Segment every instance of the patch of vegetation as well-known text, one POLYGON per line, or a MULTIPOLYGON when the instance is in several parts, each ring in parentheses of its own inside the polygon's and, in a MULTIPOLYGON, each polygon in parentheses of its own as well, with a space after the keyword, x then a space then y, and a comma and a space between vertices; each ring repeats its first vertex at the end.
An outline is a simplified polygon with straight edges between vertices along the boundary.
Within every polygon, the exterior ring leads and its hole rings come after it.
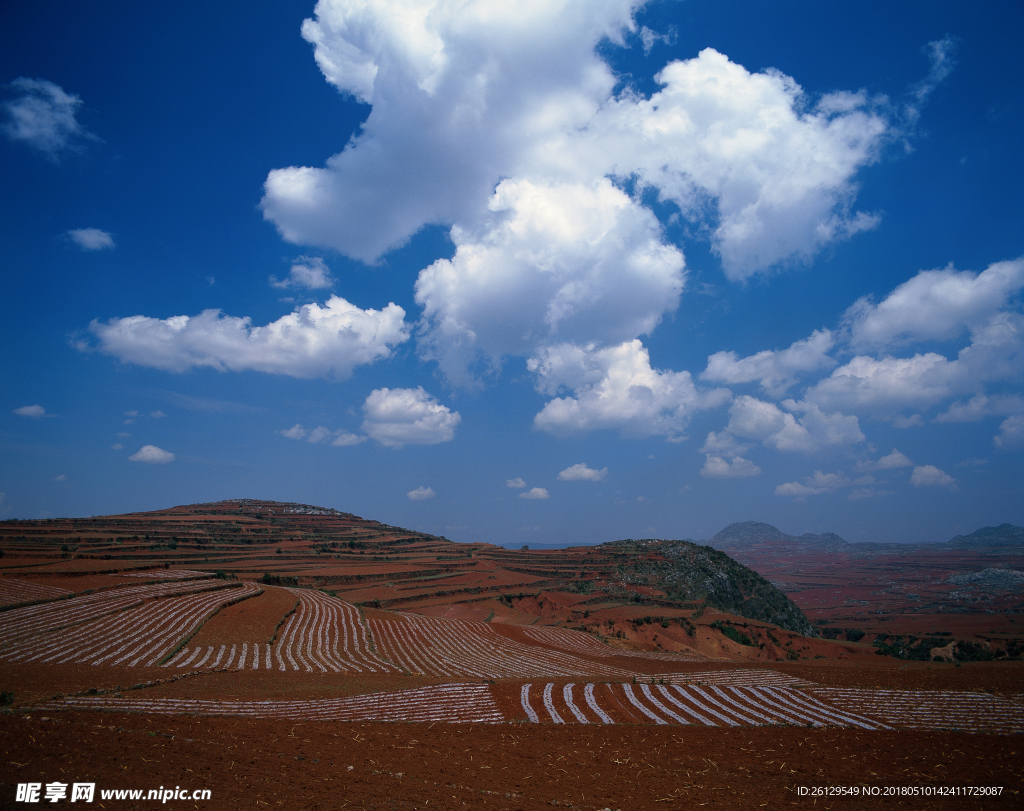
POLYGON ((14 694, 9 691, 0 691, 0 706, 8 706, 12 704, 14 700, 14 694))
POLYGON ((711 627, 719 631, 729 639, 741 645, 754 647, 754 643, 750 637, 733 626, 720 620, 711 623, 711 627))
MULTIPOLYGON (((931 649, 939 647, 945 647, 950 641, 933 634, 922 638, 914 636, 905 637, 881 633, 875 638, 874 645, 878 654, 911 661, 932 661, 931 649)), ((1019 655, 1020 651, 1014 644, 1012 654, 1009 650, 993 649, 981 643, 965 640, 958 640, 952 647, 952 657, 957 663, 965 662, 989 661, 1009 656, 1019 655)))
POLYGON ((287 576, 264 573, 260 581, 262 584, 278 586, 293 586, 297 587, 299 585, 297 576, 287 576))
POLYGON ((615 568, 619 580, 629 586, 645 585, 656 588, 669 595, 674 602, 701 602, 728 613, 770 623, 805 636, 818 636, 813 625, 796 605, 779 589, 757 573, 720 551, 688 541, 640 541, 626 540, 602 545, 602 550, 627 553, 627 560, 615 568))

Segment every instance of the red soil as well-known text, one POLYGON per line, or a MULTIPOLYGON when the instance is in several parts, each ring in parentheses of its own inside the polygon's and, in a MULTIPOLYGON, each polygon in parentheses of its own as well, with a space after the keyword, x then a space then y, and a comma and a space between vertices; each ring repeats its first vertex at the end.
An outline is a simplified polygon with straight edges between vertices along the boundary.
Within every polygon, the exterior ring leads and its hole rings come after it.
POLYGON ((691 727, 504 725, 281 723, 253 720, 167 717, 70 712, 57 715, 0 716, 0 744, 6 761, 0 797, 12 802, 15 782, 95 781, 98 789, 176 787, 211 790, 211 802, 167 802, 166 808, 284 807, 289 808, 452 808, 537 809, 555 806, 583 809, 742 808, 818 807, 814 799, 797 795, 800 786, 917 787, 1002 786, 1001 796, 980 798, 851 797, 819 804, 851 811, 868 808, 988 809, 1021 807, 1020 742, 1008 736, 786 728, 728 730, 691 727))
POLYGON ((262 594, 224 608, 214 615, 190 641, 189 646, 216 645, 249 642, 269 642, 281 619, 298 603, 298 597, 283 588, 264 585, 262 594))

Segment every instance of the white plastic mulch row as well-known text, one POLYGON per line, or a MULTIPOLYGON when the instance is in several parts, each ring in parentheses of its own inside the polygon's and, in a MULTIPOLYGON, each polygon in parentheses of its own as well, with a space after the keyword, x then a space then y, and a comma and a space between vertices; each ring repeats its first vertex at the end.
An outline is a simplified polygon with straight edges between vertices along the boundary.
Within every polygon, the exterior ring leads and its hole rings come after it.
POLYGON ((628 657, 667 661, 675 661, 684 662, 703 659, 699 656, 667 652, 635 651, 611 648, 586 633, 564 628, 540 628, 527 626, 521 629, 525 635, 541 643, 585 655, 604 658, 615 657, 628 657))
POLYGON ((272 647, 266 643, 242 643, 232 645, 184 647, 174 657, 164 664, 164 667, 171 667, 196 669, 269 670, 272 664, 272 647))
POLYGON ((90 664, 94 665, 151 666, 173 651, 178 644, 198 627, 213 610, 226 603, 257 591, 259 587, 247 582, 239 587, 183 595, 152 601, 89 621, 19 642, 4 651, 3 658, 8 661, 22 662, 90 664))
POLYGON ((690 685, 772 686, 781 687, 808 686, 812 683, 798 677, 788 675, 777 671, 748 668, 713 671, 678 673, 671 673, 637 676, 643 681, 649 683, 666 683, 690 685))
POLYGON ((413 614, 402 614, 402 621, 370 620, 369 624, 381 655, 408 672, 432 675, 456 675, 483 678, 527 678, 541 676, 605 676, 609 678, 629 678, 633 674, 629 671, 606 665, 596 665, 568 653, 514 641, 497 633, 488 623, 438 618, 428 618, 413 614))
POLYGON ((170 582, 113 588, 54 602, 14 609, 4 613, 3 622, 0 626, 0 650, 17 640, 88 621, 109 613, 122 610, 144 600, 212 589, 211 580, 170 582))
POLYGON ((274 656, 279 670, 304 670, 308 672, 325 672, 390 673, 399 672, 399 668, 382 660, 374 651, 365 623, 356 607, 345 601, 316 591, 289 589, 300 601, 297 609, 280 630, 274 649, 274 656))
POLYGON ((1017 696, 1005 697, 981 693, 942 691, 923 691, 816 687, 807 691, 837 706, 856 707, 858 711, 869 714, 895 726, 915 729, 954 730, 977 732, 1024 732, 1024 700, 1017 696))
MULTIPOLYGON (((778 724, 815 727, 832 726, 853 727, 867 730, 897 728, 956 729, 979 732, 1024 732, 1024 705, 1020 700, 975 693, 819 688, 808 690, 779 687, 688 686, 619 683, 557 684, 549 682, 543 685, 523 684, 520 691, 520 703, 530 722, 613 724, 619 722, 730 727, 778 724)), ((63 698, 39 706, 44 710, 93 709, 127 712, 222 715, 285 720, 499 722, 505 719, 486 684, 444 684, 408 690, 333 699, 294 701, 226 701, 187 699, 159 699, 86 696, 63 698)))
POLYGON ((38 600, 50 599, 73 593, 71 591, 63 588, 21 580, 0 579, 0 605, 7 605, 38 600))
POLYGON ((42 705, 39 709, 52 710, 87 709, 179 715, 190 714, 219 715, 288 720, 414 722, 501 722, 504 718, 486 684, 443 684, 409 690, 363 695, 346 698, 296 701, 226 701, 187 699, 139 699, 98 696, 69 697, 42 705))
MULTIPOLYGON (((578 685, 566 684, 561 687, 563 702, 577 722, 612 724, 614 713, 627 720, 662 725, 752 726, 775 724, 819 727, 837 726, 884 730, 886 725, 857 713, 842 710, 802 691, 790 688, 760 687, 706 687, 670 685, 589 683, 580 690, 578 685), (580 703, 574 695, 574 689, 584 696, 580 703)), ((544 721, 560 724, 573 720, 555 705, 556 686, 550 682, 541 689, 544 721)), ((531 683, 522 687, 519 700, 530 721, 539 722, 543 716, 530 701, 531 683)))
POLYGON ((140 571, 119 573, 119 576, 144 578, 152 580, 169 580, 202 577, 210 577, 214 573, 201 571, 181 569, 149 569, 140 571))

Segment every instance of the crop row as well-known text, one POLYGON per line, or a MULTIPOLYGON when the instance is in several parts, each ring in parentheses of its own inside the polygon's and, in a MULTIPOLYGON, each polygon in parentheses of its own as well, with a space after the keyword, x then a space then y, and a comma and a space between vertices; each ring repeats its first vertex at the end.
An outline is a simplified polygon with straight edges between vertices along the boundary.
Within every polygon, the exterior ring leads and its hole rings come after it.
POLYGON ((51 710, 91 709, 124 712, 139 712, 174 715, 222 715, 285 720, 416 722, 501 722, 504 718, 486 684, 440 684, 409 690, 379 693, 336 699, 293 701, 225 701, 186 699, 137 699, 109 697, 70 697, 44 704, 40 709, 51 710))
POLYGON ((673 662, 683 662, 696 660, 702 657, 667 652, 635 651, 611 648, 597 640, 589 634, 569 629, 525 627, 520 630, 525 635, 541 644, 553 646, 565 650, 589 656, 605 658, 623 656, 673 662))
MULTIPOLYGON (((526 683, 520 689, 520 705, 531 722, 602 724, 628 723, 730 727, 776 725, 852 727, 867 730, 898 728, 951 729, 980 732, 1024 732, 1024 705, 1021 701, 974 693, 894 691, 845 688, 818 688, 811 690, 770 687, 694 686, 617 683, 557 684, 548 682, 542 686, 526 683), (925 707, 931 720, 923 722, 925 707)), ((443 684, 414 689, 334 699, 295 701, 232 701, 81 696, 50 701, 39 708, 45 710, 88 709, 180 715, 220 715, 287 720, 418 722, 499 722, 505 719, 486 684, 443 684)))
POLYGON ((232 644, 229 649, 227 645, 211 646, 184 647, 162 666, 169 667, 204 669, 245 670, 247 667, 254 670, 271 669, 272 655, 271 645, 264 643, 242 643, 241 645, 232 644))
POLYGON ((8 605, 25 602, 50 599, 63 596, 72 593, 68 590, 58 587, 17 580, 5 579, 0 579, 0 605, 8 605))
POLYGON ((444 676, 452 675, 486 678, 530 678, 538 675, 565 676, 593 675, 619 679, 632 677, 632 673, 616 667, 588 662, 568 653, 520 643, 500 635, 488 623, 425 617, 413 614, 403 614, 400 621, 370 619, 369 624, 379 651, 402 669, 417 674, 444 676))
POLYGON ((542 705, 544 717, 531 700, 531 684, 522 685, 520 696, 521 705, 528 719, 535 722, 548 721, 558 724, 571 723, 616 723, 616 717, 621 722, 716 726, 750 726, 780 724, 820 727, 825 726, 841 726, 868 729, 889 728, 884 725, 855 713, 842 711, 800 690, 771 687, 734 687, 631 684, 587 684, 580 689, 576 684, 557 685, 548 682, 539 692, 538 706, 542 705))
POLYGON ((809 691, 833 703, 858 707, 860 711, 882 719, 891 724, 916 729, 952 729, 975 732, 1001 732, 1024 733, 1024 701, 1019 697, 1003 697, 982 693, 939 691, 879 690, 851 688, 832 688, 816 687, 809 691))
POLYGON ((0 649, 17 640, 92 620, 107 614, 121 611, 149 599, 226 588, 221 584, 206 580, 174 582, 127 586, 109 589, 54 602, 14 609, 4 613, 3 623, 0 627, 0 649))
POLYGON ((298 670, 328 672, 397 672, 398 668, 382 660, 375 652, 364 621, 356 607, 341 599, 310 590, 289 589, 299 600, 299 606, 280 629, 274 649, 274 654, 279 670, 298 670))
MULTIPOLYGON (((295 612, 287 618, 272 646, 255 643, 184 648, 166 665, 192 668, 304 670, 308 672, 406 672, 436 676, 462 676, 482 678, 518 678, 591 676, 620 680, 634 677, 634 672, 607 664, 586 661, 568 652, 516 641, 499 634, 487 623, 424 617, 405 613, 397 620, 365 620, 352 604, 313 590, 290 590, 300 601, 295 612)), ((574 635, 586 639, 586 635, 562 630, 561 635, 543 636, 543 644, 555 646, 560 642, 575 643, 574 635)), ((596 649, 609 655, 616 653, 594 642, 596 649)))
POLYGON ((798 677, 776 671, 764 669, 745 668, 727 670, 643 675, 642 680, 652 683, 662 683, 690 685, 744 686, 761 687, 785 687, 806 686, 812 683, 798 677))
POLYGON ((130 577, 136 577, 154 580, 165 580, 186 579, 202 577, 210 577, 213 573, 209 572, 180 569, 149 569, 135 572, 124 572, 121 576, 130 577))
POLYGON ((80 624, 28 639, 13 645, 4 651, 2 659, 15 662, 98 664, 132 666, 152 666, 171 653, 182 640, 188 638, 216 608, 259 591, 254 584, 246 583, 236 587, 183 595, 170 599, 154 600, 80 624))

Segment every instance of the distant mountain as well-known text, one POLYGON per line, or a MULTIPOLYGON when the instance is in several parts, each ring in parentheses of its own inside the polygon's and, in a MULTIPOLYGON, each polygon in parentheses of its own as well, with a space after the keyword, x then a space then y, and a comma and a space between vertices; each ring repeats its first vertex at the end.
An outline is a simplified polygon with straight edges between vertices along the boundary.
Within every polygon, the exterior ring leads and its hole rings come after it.
POLYGON ((994 527, 985 527, 965 536, 959 535, 942 545, 960 549, 981 549, 1001 547, 1024 547, 1024 528, 1007 523, 994 527))
POLYGON ((835 551, 848 548, 849 544, 839 536, 833 533, 825 533, 818 535, 809 532, 799 536, 787 535, 777 528, 767 523, 752 521, 732 523, 704 543, 721 550, 740 549, 768 545, 798 545, 805 548, 810 547, 826 550, 835 551))
POLYGON ((746 521, 731 524, 703 543, 716 549, 740 553, 756 551, 763 554, 767 550, 840 552, 857 556, 871 556, 960 549, 1005 554, 1011 551, 1024 551, 1024 528, 1007 523, 994 527, 985 527, 967 535, 959 535, 944 543, 849 543, 834 533, 806 533, 800 536, 787 535, 774 526, 762 522, 746 521))

